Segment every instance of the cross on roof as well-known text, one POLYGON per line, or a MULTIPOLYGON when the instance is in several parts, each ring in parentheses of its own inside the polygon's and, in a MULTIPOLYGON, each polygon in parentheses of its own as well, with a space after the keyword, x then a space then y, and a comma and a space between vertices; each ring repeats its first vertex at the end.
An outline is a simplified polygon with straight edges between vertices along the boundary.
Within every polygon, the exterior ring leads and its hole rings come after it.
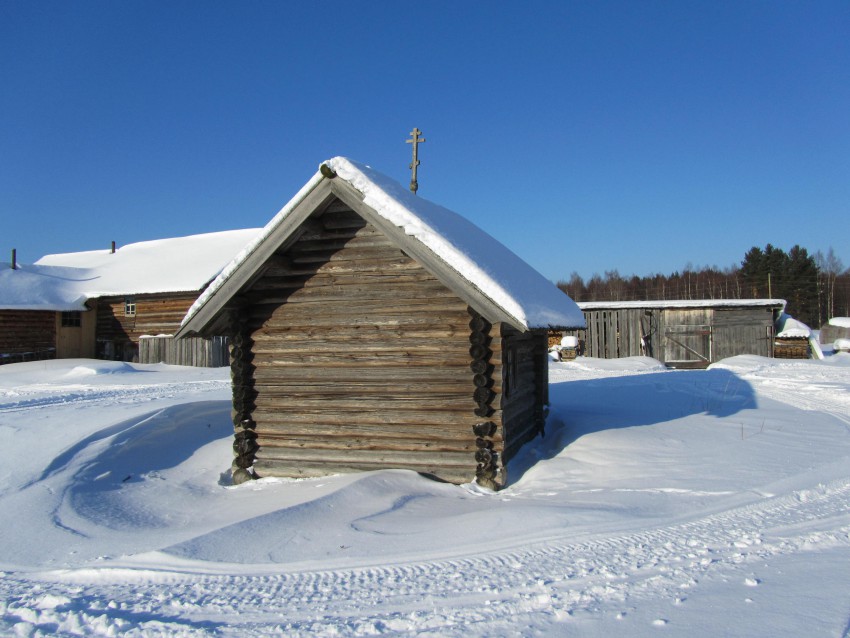
POLYGON ((406 140, 406 143, 412 143, 412 150, 413 160, 410 165, 410 169, 412 170, 412 175, 410 185, 410 189, 414 194, 418 191, 417 168, 420 163, 418 159, 418 144, 426 141, 424 137, 420 139, 421 132, 416 126, 411 132, 412 139, 406 140))

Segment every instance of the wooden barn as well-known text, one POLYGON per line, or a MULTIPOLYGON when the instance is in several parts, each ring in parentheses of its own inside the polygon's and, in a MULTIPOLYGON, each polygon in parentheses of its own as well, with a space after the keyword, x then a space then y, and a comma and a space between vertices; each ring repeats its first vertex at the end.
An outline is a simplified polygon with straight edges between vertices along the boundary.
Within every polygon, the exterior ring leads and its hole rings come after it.
POLYGON ((47 358, 96 358, 154 363, 160 362, 189 365, 220 366, 228 364, 226 344, 220 339, 200 339, 179 343, 174 342, 173 337, 187 311, 202 291, 241 248, 256 236, 260 229, 248 229, 128 244, 116 250, 89 251, 45 256, 32 265, 10 264, 0 270, 0 362, 6 363, 47 358))
POLYGON ((703 368, 724 358, 741 354, 752 354, 770 357, 774 354, 774 326, 785 305, 784 300, 770 299, 748 300, 696 300, 605 302, 586 302, 578 304, 586 319, 586 329, 576 333, 580 340, 582 354, 589 357, 612 358, 635 356, 652 357, 671 367, 682 368, 703 368))
POLYGON ((235 435, 234 482, 257 476, 309 477, 344 472, 402 467, 458 484, 472 480, 495 489, 506 484, 506 466, 523 444, 543 431, 548 400, 547 328, 576 328, 584 323, 578 307, 549 281, 491 237, 455 213, 412 195, 406 188, 371 169, 339 157, 329 161, 267 226, 256 242, 228 267, 190 310, 178 335, 230 335, 235 435))

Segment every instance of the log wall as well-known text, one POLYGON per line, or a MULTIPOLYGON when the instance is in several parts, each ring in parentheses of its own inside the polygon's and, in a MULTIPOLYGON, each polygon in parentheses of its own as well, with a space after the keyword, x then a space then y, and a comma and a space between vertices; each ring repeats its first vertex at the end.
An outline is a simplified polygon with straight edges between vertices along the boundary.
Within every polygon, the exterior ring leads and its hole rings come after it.
POLYGON ((308 223, 306 232, 292 245, 269 261, 263 275, 244 292, 247 313, 242 315, 241 348, 234 356, 234 420, 237 426, 237 465, 246 463, 245 451, 253 447, 248 439, 256 439, 253 468, 257 475, 304 477, 391 467, 413 469, 451 482, 465 482, 474 478, 477 447, 473 428, 477 421, 470 350, 470 314, 466 304, 371 225, 351 211, 336 210, 308 223))
POLYGON ((98 300, 97 313, 96 339, 98 343, 98 357, 110 359, 139 360, 138 346, 141 336, 173 335, 178 330, 184 316, 199 294, 195 293, 170 293, 132 296, 137 304, 135 316, 125 316, 125 297, 103 297, 98 300))
POLYGON ((42 359, 54 358, 56 342, 55 311, 0 310, 0 364, 42 359))

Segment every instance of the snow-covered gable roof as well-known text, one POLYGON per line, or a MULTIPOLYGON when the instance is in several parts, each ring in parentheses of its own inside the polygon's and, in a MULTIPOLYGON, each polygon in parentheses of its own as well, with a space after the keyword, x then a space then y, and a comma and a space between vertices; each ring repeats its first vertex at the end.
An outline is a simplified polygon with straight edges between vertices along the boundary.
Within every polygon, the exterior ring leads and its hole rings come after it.
POLYGON ((84 310, 86 299, 105 296, 199 291, 216 276, 232 257, 258 234, 260 228, 218 232, 128 244, 114 251, 104 250, 48 255, 31 265, 19 265, 15 271, 6 263, 0 270, 0 309, 51 310, 55 311, 84 310))
MULTIPOLYGON (((411 193, 407 188, 371 168, 337 156, 324 163, 316 174, 223 271, 191 308, 184 319, 180 334, 203 331, 227 301, 251 275, 250 271, 256 271, 279 244, 296 231, 298 226, 322 199, 322 193, 338 197, 387 233, 453 290, 465 293, 489 307, 502 319, 522 330, 553 327, 584 327, 583 315, 575 303, 552 283, 499 242, 460 215, 411 193)), ((477 305, 461 294, 470 305, 477 305)))

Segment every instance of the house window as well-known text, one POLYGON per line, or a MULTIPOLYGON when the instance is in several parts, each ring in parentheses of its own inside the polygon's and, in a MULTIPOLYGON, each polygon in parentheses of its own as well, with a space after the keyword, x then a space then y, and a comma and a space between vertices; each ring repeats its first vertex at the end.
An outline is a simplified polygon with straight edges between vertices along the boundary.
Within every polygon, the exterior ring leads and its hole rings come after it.
POLYGON ((61 327, 81 327, 81 311, 67 311, 61 313, 61 327))
POLYGON ((125 298, 124 307, 124 317, 136 317, 136 302, 135 298, 129 297, 125 298))

